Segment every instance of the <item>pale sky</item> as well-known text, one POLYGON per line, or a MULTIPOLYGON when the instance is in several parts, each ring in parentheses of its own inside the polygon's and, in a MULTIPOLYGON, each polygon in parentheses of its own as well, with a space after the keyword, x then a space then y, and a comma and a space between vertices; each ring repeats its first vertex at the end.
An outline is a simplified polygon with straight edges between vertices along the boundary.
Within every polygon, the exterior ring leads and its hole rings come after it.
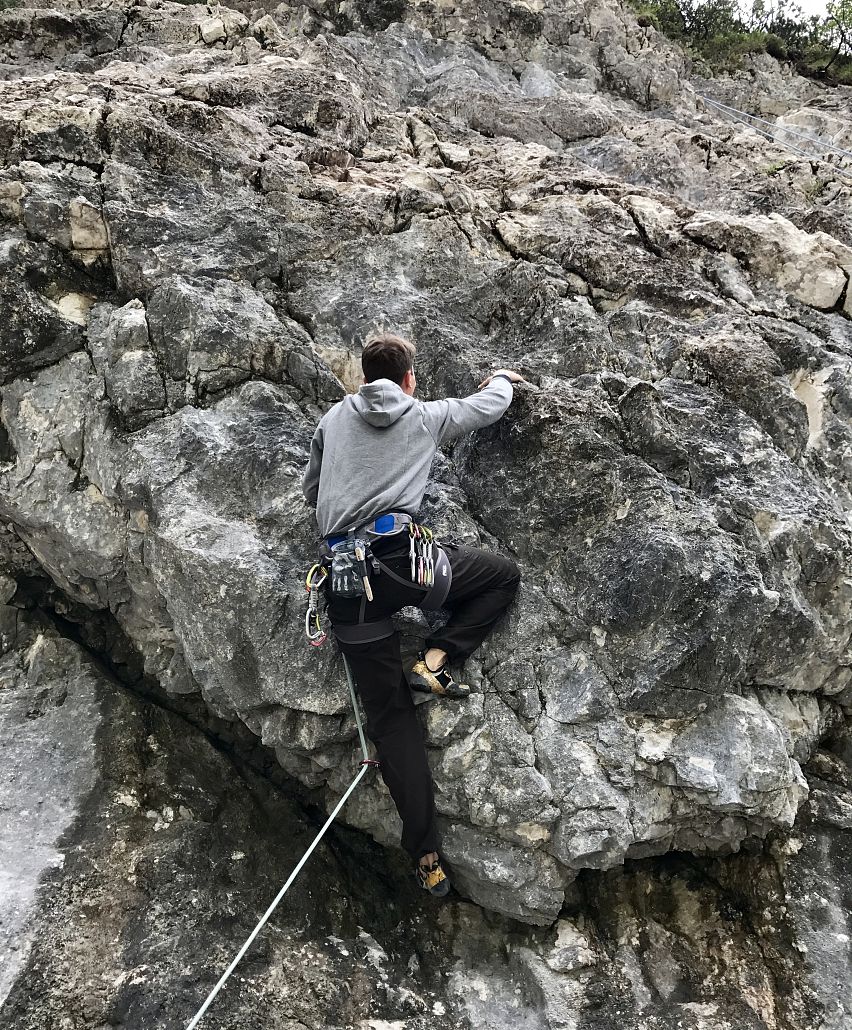
MULTIPOLYGON (((822 16, 826 15, 826 0, 793 0, 794 3, 801 8, 805 15, 808 16, 816 14, 822 16)), ((750 0, 741 0, 740 7, 741 10, 748 10, 752 7, 750 0)))
POLYGON ((806 15, 818 14, 824 16, 826 12, 826 5, 825 0, 797 0, 798 4, 802 9, 806 15))

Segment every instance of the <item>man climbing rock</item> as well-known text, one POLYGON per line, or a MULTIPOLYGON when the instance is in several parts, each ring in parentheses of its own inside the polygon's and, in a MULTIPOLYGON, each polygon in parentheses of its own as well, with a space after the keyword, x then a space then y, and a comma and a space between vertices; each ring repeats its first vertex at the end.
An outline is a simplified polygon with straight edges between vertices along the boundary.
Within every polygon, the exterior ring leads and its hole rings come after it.
POLYGON ((448 665, 462 663, 480 643, 512 602, 521 578, 516 564, 506 557, 461 544, 438 541, 444 551, 432 547, 430 530, 416 522, 435 452, 441 444, 499 419, 513 400, 513 383, 525 380, 516 371, 501 369, 486 378, 472 396, 424 402, 415 399, 414 344, 391 333, 373 337, 362 351, 363 386, 333 406, 320 421, 312 440, 310 458, 303 480, 303 496, 315 507, 319 534, 328 549, 356 536, 370 542, 369 585, 373 596, 341 596, 329 587, 334 576, 325 581, 329 617, 339 646, 347 658, 366 714, 368 735, 376 747, 381 772, 403 822, 401 845, 414 859, 419 883, 432 894, 445 895, 451 886, 440 861, 440 837, 436 826, 433 782, 410 688, 450 698, 467 697, 471 688, 454 680, 448 665), (399 639, 389 616, 408 605, 451 610, 448 622, 427 639, 407 682, 402 666, 399 639))

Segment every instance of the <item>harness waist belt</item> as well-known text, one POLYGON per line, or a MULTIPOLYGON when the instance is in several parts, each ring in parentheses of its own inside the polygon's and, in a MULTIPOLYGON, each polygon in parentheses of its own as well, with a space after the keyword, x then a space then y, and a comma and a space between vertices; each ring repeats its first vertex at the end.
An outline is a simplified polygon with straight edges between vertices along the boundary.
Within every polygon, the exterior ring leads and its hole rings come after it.
POLYGON ((389 512, 378 516, 369 522, 350 530, 345 533, 326 537, 325 541, 330 548, 352 536, 366 534, 369 540, 395 534, 401 532, 409 523, 413 522, 412 516, 404 512, 389 512))

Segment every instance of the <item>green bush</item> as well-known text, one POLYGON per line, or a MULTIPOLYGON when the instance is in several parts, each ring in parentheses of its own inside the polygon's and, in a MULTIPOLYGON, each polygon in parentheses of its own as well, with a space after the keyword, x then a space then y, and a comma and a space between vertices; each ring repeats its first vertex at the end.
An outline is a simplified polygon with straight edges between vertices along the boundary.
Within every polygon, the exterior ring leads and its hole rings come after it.
POLYGON ((814 45, 807 48, 797 63, 798 69, 804 74, 808 74, 837 84, 846 85, 852 84, 852 58, 840 57, 832 62, 833 52, 823 46, 814 45))
POLYGON ((775 33, 771 32, 766 34, 765 49, 770 55, 780 61, 787 60, 789 55, 788 48, 785 40, 775 33))
POLYGON ((793 60, 800 72, 840 83, 852 82, 852 0, 830 0, 825 17, 806 16, 794 0, 750 0, 751 7, 740 6, 737 0, 632 0, 641 25, 651 25, 678 42, 695 57, 707 63, 712 71, 730 71, 741 67, 745 54, 766 52, 778 60, 793 60))
POLYGON ((661 32, 661 27, 657 13, 654 9, 645 7, 637 6, 636 11, 638 24, 643 27, 653 27, 661 32))

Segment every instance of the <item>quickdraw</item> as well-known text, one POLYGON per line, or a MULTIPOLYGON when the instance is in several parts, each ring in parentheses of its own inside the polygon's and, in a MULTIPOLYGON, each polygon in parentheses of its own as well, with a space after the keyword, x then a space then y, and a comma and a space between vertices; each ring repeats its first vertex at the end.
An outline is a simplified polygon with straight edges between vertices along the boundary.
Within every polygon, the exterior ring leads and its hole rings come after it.
POLYGON ((305 582, 305 586, 308 593, 308 605, 305 618, 305 630, 307 638, 311 645, 317 647, 322 645, 327 638, 327 632, 323 629, 321 617, 321 605, 319 591, 328 576, 328 569, 324 564, 314 563, 308 572, 305 582))
POLYGON ((434 584, 434 534, 430 528, 411 522, 408 527, 410 540, 409 551, 411 570, 411 580, 420 586, 430 586, 434 584))

